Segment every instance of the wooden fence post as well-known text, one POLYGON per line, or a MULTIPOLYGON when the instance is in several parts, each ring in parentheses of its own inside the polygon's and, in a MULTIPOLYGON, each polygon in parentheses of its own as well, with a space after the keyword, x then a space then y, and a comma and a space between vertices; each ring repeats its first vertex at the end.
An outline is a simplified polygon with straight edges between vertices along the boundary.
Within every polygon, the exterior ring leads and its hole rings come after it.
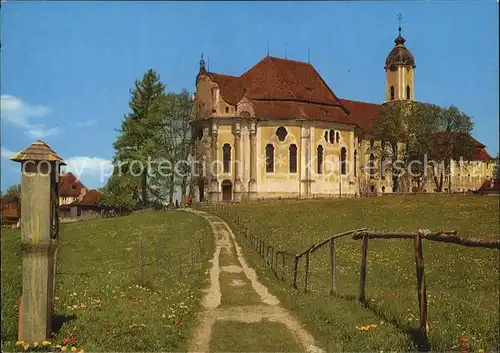
POLYGON ((309 276, 310 264, 310 251, 307 251, 306 256, 306 263, 305 276, 304 289, 304 293, 307 293, 308 280, 309 276))
POLYGON ((366 305, 365 291, 366 277, 366 265, 367 257, 368 241, 368 237, 366 234, 363 238, 361 265, 360 281, 359 290, 359 300, 362 304, 366 305))
POLYGON ((332 295, 337 292, 336 291, 336 264, 335 245, 333 237, 330 241, 330 252, 331 272, 331 286, 330 295, 332 295))
POLYGON ((295 257, 294 266, 294 273, 293 284, 293 288, 297 289, 297 285, 298 267, 300 257, 296 255, 295 257))
POLYGON ((425 281, 423 252, 422 245, 422 241, 420 231, 414 237, 415 262, 416 262, 417 287, 418 293, 419 312, 420 322, 420 332, 425 342, 427 342, 427 298, 425 281))

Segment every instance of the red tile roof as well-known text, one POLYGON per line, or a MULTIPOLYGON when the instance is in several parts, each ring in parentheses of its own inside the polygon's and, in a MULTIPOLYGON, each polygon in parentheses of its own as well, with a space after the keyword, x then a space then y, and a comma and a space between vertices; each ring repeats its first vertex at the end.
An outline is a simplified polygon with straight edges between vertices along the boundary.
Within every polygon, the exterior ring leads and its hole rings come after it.
POLYGON ((339 100, 350 113, 350 118, 365 131, 369 132, 372 130, 375 119, 379 116, 381 111, 382 105, 373 103, 369 103, 363 102, 344 99, 339 100))
POLYGON ((96 190, 90 190, 83 196, 82 201, 78 199, 69 204, 70 207, 76 205, 95 205, 99 204, 100 196, 99 192, 96 190))
POLYGON ((67 173, 61 174, 59 183, 60 193, 60 197, 78 197, 80 194, 82 189, 87 187, 85 187, 71 172, 67 173))
MULTIPOLYGON (((469 135, 471 142, 475 145, 476 149, 475 153, 473 155, 472 160, 477 161, 488 161, 494 159, 488 153, 485 148, 485 145, 481 143, 471 136, 469 135)), ((451 133, 447 132, 439 132, 435 134, 434 133, 434 138, 437 138, 436 142, 437 148, 442 148, 442 146, 440 146, 439 140, 445 140, 450 138, 451 133)))
POLYGON ((229 104, 236 105, 245 96, 251 101, 258 117, 284 119, 296 118, 300 119, 328 121, 355 125, 340 101, 320 76, 311 64, 302 62, 271 57, 265 57, 249 70, 239 77, 208 72, 207 74, 219 85, 221 97, 229 104))
POLYGON ((478 148, 476 151, 476 152, 473 157, 474 160, 485 161, 493 160, 494 158, 489 155, 485 148, 478 148))
POLYGON ((500 180, 485 180, 478 190, 482 191, 489 190, 500 190, 500 180))

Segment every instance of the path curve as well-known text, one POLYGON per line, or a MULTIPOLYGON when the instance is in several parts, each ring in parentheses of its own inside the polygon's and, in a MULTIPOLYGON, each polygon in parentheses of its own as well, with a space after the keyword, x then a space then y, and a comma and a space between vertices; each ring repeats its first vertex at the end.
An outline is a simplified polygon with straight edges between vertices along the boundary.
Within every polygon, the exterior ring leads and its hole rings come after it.
MULTIPOLYGON (((304 348, 304 351, 312 353, 324 353, 324 350, 317 346, 313 337, 300 323, 296 318, 280 305, 279 300, 269 292, 268 288, 258 281, 256 271, 248 265, 243 255, 242 250, 236 241, 235 235, 226 223, 218 217, 206 212, 187 208, 184 211, 196 214, 206 219, 211 226, 215 239, 216 248, 211 262, 212 266, 210 270, 210 285, 205 291, 205 295, 203 303, 203 309, 200 313, 197 326, 194 331, 189 347, 188 352, 208 352, 214 324, 218 320, 224 320, 251 323, 258 323, 264 319, 284 324, 293 334, 304 348), (242 272, 260 298, 260 303, 248 305, 233 305, 220 307, 222 295, 220 278, 222 272, 231 273, 242 272), (231 261, 239 265, 220 266, 221 251, 231 261)), ((236 288, 239 284, 239 280, 233 280, 234 287, 228 288, 236 288)), ((230 289, 225 294, 231 294, 230 289)))

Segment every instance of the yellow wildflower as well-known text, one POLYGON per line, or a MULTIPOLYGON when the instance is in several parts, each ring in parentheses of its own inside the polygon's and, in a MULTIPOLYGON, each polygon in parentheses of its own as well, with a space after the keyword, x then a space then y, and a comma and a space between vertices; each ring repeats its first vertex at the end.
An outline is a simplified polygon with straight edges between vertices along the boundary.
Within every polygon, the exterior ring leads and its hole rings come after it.
POLYGON ((62 346, 58 344, 54 347, 59 348, 63 347, 62 346))
POLYGON ((46 341, 46 340, 42 342, 42 346, 46 346, 51 345, 51 342, 50 341, 46 341))
POLYGON ((36 340, 33 344, 33 347, 37 347, 39 344, 36 340))
POLYGON ((24 344, 23 349, 24 350, 26 351, 30 346, 29 344, 24 344))
POLYGON ((479 349, 478 351, 479 353, 483 353, 486 351, 483 349, 479 349))
POLYGON ((78 349, 74 346, 72 347, 71 348, 71 352, 76 352, 77 350, 78 349))
POLYGON ((21 346, 24 345, 25 342, 23 341, 17 341, 15 345, 17 346, 21 346))
POLYGON ((78 352, 80 353, 84 353, 84 350, 82 349, 78 352))
POLYGON ((66 352, 67 351, 67 347, 65 346, 64 345, 61 349, 61 351, 66 352))

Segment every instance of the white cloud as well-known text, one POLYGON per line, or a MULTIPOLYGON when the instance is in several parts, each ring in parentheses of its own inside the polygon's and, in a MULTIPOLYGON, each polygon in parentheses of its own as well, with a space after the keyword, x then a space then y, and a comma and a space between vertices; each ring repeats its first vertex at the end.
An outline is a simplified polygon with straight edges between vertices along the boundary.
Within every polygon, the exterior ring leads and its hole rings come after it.
POLYGON ((1 147, 1 157, 4 158, 9 158, 16 153, 3 147, 1 147))
POLYGON ((65 160, 67 166, 63 168, 67 172, 71 172, 85 185, 89 187, 102 187, 112 173, 113 168, 112 161, 98 157, 77 156, 75 157, 71 157, 65 160))
POLYGON ((56 127, 54 128, 46 128, 45 126, 41 125, 36 125, 32 126, 27 126, 28 130, 24 132, 26 133, 25 134, 35 139, 42 139, 51 136, 59 135, 60 129, 56 127))
POLYGON ((98 121, 95 119, 89 119, 91 120, 82 121, 78 121, 76 124, 76 126, 81 127, 89 127, 97 125, 98 121))
POLYGON ((50 136, 55 136, 60 132, 59 128, 49 128, 44 123, 39 121, 39 119, 51 113, 51 108, 43 105, 32 105, 25 102, 19 98, 9 94, 0 95, 1 100, 0 107, 3 120, 19 128, 26 130, 24 133, 33 138, 41 139, 50 136))

